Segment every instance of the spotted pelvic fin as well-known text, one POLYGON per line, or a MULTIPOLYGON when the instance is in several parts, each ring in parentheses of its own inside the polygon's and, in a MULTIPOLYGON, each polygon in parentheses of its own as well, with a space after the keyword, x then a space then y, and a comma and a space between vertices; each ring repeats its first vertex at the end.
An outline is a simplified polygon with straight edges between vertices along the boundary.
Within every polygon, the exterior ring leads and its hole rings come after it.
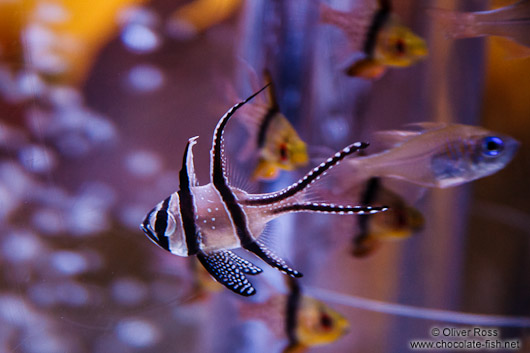
POLYGON ((269 265, 292 277, 303 277, 302 273, 289 267, 283 259, 278 256, 272 251, 265 246, 262 242, 258 241, 254 241, 248 244, 242 244, 243 248, 253 253, 264 261, 269 265))
POLYGON ((246 260, 238 256, 234 253, 226 250, 208 254, 201 252, 197 254, 198 259, 207 271, 220 283, 237 294, 244 296, 250 296, 255 294, 256 290, 248 280, 245 274, 254 275, 261 273, 262 269, 258 267, 246 260))

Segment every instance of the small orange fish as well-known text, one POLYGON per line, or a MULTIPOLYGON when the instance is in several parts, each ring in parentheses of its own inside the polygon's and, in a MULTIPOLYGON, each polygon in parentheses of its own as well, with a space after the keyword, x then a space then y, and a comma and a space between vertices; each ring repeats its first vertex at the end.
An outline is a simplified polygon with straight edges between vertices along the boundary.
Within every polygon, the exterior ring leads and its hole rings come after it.
POLYGON ((405 200, 398 195, 382 187, 380 178, 371 178, 366 184, 366 186, 361 197, 361 203, 376 202, 383 202, 389 206, 390 210, 381 217, 367 215, 366 217, 359 218, 358 224, 359 230, 354 238, 352 254, 357 257, 363 257, 369 255, 379 247, 381 241, 405 239, 409 237, 423 228, 425 221, 423 215, 416 209, 408 205, 405 200))
MULTIPOLYGON (((468 12, 462 12, 438 9, 433 9, 429 11, 430 15, 439 20, 442 25, 443 30, 452 38, 466 38, 490 36, 497 36, 507 38, 530 49, 530 0, 521 0, 509 5, 488 11, 468 12)), ((530 54, 530 50, 526 52, 528 57, 530 54)))
POLYGON ((377 2, 363 2, 362 6, 354 9, 350 12, 345 12, 333 9, 321 2, 321 22, 339 27, 345 33, 349 40, 352 48, 355 52, 363 52, 364 58, 357 60, 346 69, 347 75, 369 79, 379 79, 389 67, 407 67, 425 58, 428 52, 425 42, 422 38, 413 33, 410 29, 401 24, 399 19, 392 11, 390 1, 381 0, 377 2))
POLYGON ((271 83, 268 89, 268 98, 265 100, 258 100, 242 110, 241 119, 250 135, 248 146, 244 149, 248 155, 248 151, 257 151, 257 165, 252 175, 252 179, 257 180, 273 180, 278 177, 280 170, 291 171, 306 165, 309 161, 306 144, 299 136, 294 128, 287 119, 281 112, 277 101, 273 84, 269 74, 265 73, 266 80, 271 83))
POLYGON ((265 323, 279 339, 287 337, 288 345, 284 348, 283 353, 303 352, 311 347, 329 344, 336 341, 348 332, 350 325, 346 318, 321 301, 303 294, 295 280, 289 279, 289 291, 288 295, 275 293, 266 301, 262 303, 245 303, 240 305, 240 316, 242 320, 259 320, 265 323))

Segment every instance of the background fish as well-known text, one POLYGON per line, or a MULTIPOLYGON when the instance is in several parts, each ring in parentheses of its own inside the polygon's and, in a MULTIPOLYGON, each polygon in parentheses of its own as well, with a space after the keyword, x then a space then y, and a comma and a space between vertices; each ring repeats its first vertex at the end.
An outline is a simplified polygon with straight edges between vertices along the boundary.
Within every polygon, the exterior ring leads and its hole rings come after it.
POLYGON ((272 180, 278 177, 280 170, 290 171, 306 165, 309 159, 305 142, 301 139, 296 131, 287 119, 281 112, 276 98, 276 94, 270 74, 265 73, 265 80, 270 82, 267 92, 267 99, 258 99, 242 108, 240 120, 246 128, 249 134, 249 141, 241 154, 242 159, 257 158, 257 165, 251 177, 256 180, 272 180))
POLYGON ((455 124, 424 123, 415 125, 422 127, 423 131, 384 131, 377 134, 379 139, 390 145, 388 149, 382 152, 364 157, 350 158, 345 164, 349 174, 360 180, 367 180, 372 177, 385 177, 401 179, 425 187, 445 188, 459 185, 494 173, 505 167, 512 159, 518 147, 519 143, 513 138, 492 132, 480 127, 455 124))
POLYGON ((336 10, 321 2, 321 22, 336 26, 342 30, 348 38, 353 50, 364 54, 363 58, 357 60, 346 69, 347 75, 371 79, 376 79, 381 77, 388 67, 407 67, 424 58, 428 51, 424 40, 415 34, 408 28, 400 23, 397 15, 393 14, 390 1, 382 1, 376 2, 364 1, 362 5, 348 12, 336 10))
POLYGON ((198 137, 189 138, 183 158, 182 168, 179 174, 180 190, 172 194, 153 208, 144 219, 140 227, 153 242, 171 253, 181 256, 196 256, 209 273, 220 283, 235 293, 244 296, 250 296, 256 292, 246 275, 256 275, 262 272, 260 268, 235 254, 230 250, 241 247, 255 254, 269 265, 292 277, 301 277, 302 273, 291 268, 259 239, 267 223, 283 214, 295 212, 307 212, 345 215, 350 214, 368 214, 386 210, 386 207, 381 207, 337 205, 308 199, 306 192, 333 167, 338 164, 347 156, 367 146, 365 143, 355 143, 343 149, 312 170, 297 182, 277 192, 262 194, 250 194, 240 189, 230 186, 225 167, 226 159, 224 153, 224 130, 229 120, 238 109, 266 88, 266 86, 242 102, 236 104, 220 119, 215 129, 210 154, 210 183, 200 187, 196 179, 192 150, 198 137))
POLYGON ((231 17, 241 6, 243 0, 195 0, 178 8, 171 16, 166 25, 169 34, 177 38, 189 38, 205 31, 209 28, 231 17))
POLYGON ((241 320, 259 320, 264 322, 278 339, 287 337, 288 343, 282 352, 287 353, 304 352, 311 347, 333 343, 347 333, 350 325, 346 318, 323 302, 302 293, 302 290, 294 280, 289 280, 289 290, 288 294, 273 293, 267 301, 260 303, 241 303, 239 311, 241 320))
MULTIPOLYGON (((530 48, 530 1, 526 0, 521 0, 509 5, 488 11, 466 12, 462 12, 439 9, 433 9, 429 11, 429 14, 439 21, 444 31, 453 38, 465 38, 489 36, 496 36, 503 37, 530 48)), ((526 56, 530 56, 530 50, 526 50, 526 56)))
POLYGON ((381 241, 405 239, 409 237, 423 228, 425 220, 420 211, 410 205, 401 197, 397 194, 383 187, 380 178, 371 178, 364 186, 360 200, 361 204, 366 204, 374 202, 381 202, 389 206, 390 210, 378 216, 376 215, 367 215, 358 219, 358 230, 354 236, 352 254, 357 257, 363 257, 369 255, 379 247, 381 241))

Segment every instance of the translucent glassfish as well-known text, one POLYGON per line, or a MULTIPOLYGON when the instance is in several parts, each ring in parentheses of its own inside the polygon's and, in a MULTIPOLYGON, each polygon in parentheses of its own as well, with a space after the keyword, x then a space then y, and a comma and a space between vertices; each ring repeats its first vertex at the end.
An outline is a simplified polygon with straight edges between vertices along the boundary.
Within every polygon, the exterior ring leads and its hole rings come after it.
POLYGON ((348 159, 341 170, 347 170, 350 175, 354 175, 356 180, 367 180, 372 177, 386 177, 399 179, 425 187, 445 188, 460 185, 467 182, 490 175, 504 168, 512 159, 520 144, 516 140, 510 137, 492 132, 480 127, 457 124, 429 123, 414 124, 421 127, 423 131, 386 131, 377 133, 377 137, 387 145, 388 149, 376 154, 348 159))
MULTIPOLYGON (((454 38, 467 38, 489 36, 497 36, 509 39, 529 48, 530 48, 530 0, 520 0, 510 5, 488 11, 466 12, 462 12, 438 9, 431 9, 428 13, 441 22, 443 30, 450 36, 454 38)), ((527 55, 530 55, 530 51, 527 51, 527 55)))
POLYGON ((289 294, 274 293, 269 299, 262 303, 246 303, 240 304, 240 316, 242 320, 259 320, 265 323, 277 338, 287 337, 289 343, 281 352, 286 353, 299 353, 304 352, 311 347, 329 344, 335 342, 349 331, 350 325, 346 318, 323 302, 310 296, 303 294, 300 287, 291 279, 289 294))
POLYGON ((235 105, 222 117, 215 128, 210 155, 210 183, 202 186, 198 185, 194 170, 192 147, 196 142, 197 136, 188 141, 183 158, 183 165, 179 174, 180 190, 172 194, 148 213, 141 227, 149 238, 164 249, 180 256, 196 256, 208 272, 219 282, 236 293, 245 296, 253 295, 256 291, 245 275, 256 275, 263 270, 235 254, 230 250, 241 247, 255 254, 269 265, 292 277, 301 277, 301 273, 289 267, 286 262, 265 246, 259 239, 267 223, 271 220, 283 214, 295 212, 313 212, 346 215, 347 214, 367 214, 376 213, 388 209, 384 207, 338 205, 310 200, 311 191, 319 186, 314 183, 325 176, 328 170, 341 162, 347 156, 368 146, 364 143, 355 143, 343 149, 315 168, 294 184, 277 192, 262 194, 251 194, 230 185, 226 171, 223 143, 224 129, 231 116, 242 106, 265 88, 264 88, 242 102, 235 105))
POLYGON ((241 120, 249 133, 249 142, 244 149, 244 155, 249 151, 257 151, 257 156, 251 156, 258 159, 257 165, 251 177, 256 180, 272 180, 278 177, 280 170, 290 171, 306 165, 309 161, 306 144, 299 136, 295 129, 281 112, 270 75, 266 72, 265 76, 267 81, 271 82, 268 89, 268 98, 260 101, 258 96, 255 102, 248 104, 242 112, 241 116, 241 120))
POLYGON ((359 7, 347 12, 336 10, 321 2, 321 22, 336 26, 342 30, 348 38, 351 46, 354 51, 363 53, 364 57, 353 62, 346 70, 348 75, 370 79, 376 79, 381 77, 389 67, 407 67, 425 58, 428 53, 427 47, 424 40, 399 22, 397 15, 393 14, 390 2, 385 0, 376 2, 363 1, 359 7))

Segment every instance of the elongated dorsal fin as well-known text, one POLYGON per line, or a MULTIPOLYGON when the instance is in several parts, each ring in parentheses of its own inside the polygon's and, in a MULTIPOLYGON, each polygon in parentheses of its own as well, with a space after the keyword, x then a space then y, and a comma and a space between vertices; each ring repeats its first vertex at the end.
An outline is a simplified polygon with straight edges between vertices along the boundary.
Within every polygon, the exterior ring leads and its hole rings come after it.
POLYGON ((244 296, 250 296, 255 294, 256 290, 248 280, 245 274, 254 275, 261 273, 261 269, 248 261, 238 256, 234 253, 228 250, 224 250, 210 254, 202 253, 203 252, 197 254, 198 259, 207 271, 220 283, 235 293, 244 296))
MULTIPOLYGON (((189 187, 196 186, 198 185, 198 183, 194 168, 193 151, 193 145, 197 144, 197 140, 200 136, 196 136, 189 139, 184 153, 183 163, 182 168, 180 173, 185 172, 188 178, 189 187)), ((181 181, 180 179, 182 189, 182 178, 181 181)))
POLYGON ((236 104, 227 111, 219 121, 214 131, 212 143, 212 147, 210 153, 210 172, 211 182, 215 184, 214 180, 223 180, 224 184, 228 185, 226 174, 226 170, 224 153, 223 140, 224 129, 229 120, 237 110, 250 100, 267 88, 268 85, 265 86, 243 101, 236 104))

